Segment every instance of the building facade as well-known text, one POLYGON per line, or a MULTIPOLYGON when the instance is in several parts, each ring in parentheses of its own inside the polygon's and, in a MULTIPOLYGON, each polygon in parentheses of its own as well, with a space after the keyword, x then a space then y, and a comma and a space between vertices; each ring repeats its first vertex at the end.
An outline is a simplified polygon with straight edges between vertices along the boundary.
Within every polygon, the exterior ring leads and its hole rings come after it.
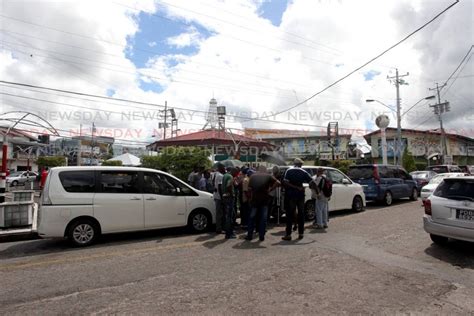
MULTIPOLYGON (((414 157, 416 162, 420 164, 426 163, 426 165, 440 164, 439 160, 443 153, 442 144, 442 138, 441 133, 437 130, 424 130, 402 129, 402 151, 406 148, 414 157)), ((474 139, 466 136, 450 133, 446 133, 446 144, 447 154, 444 160, 446 164, 474 165, 474 139)), ((367 142, 372 148, 371 154, 374 162, 380 163, 382 158, 381 133, 379 129, 364 136, 367 142)), ((387 156, 389 164, 393 162, 394 154, 394 146, 397 135, 397 128, 386 128, 387 150, 387 156)))
MULTIPOLYGON (((43 144, 39 143, 37 138, 25 132, 12 128, 7 136, 7 169, 13 171, 24 171, 28 170, 33 171, 38 171, 38 167, 36 163, 36 158, 40 149, 43 144)), ((0 127, 0 146, 3 146, 3 137, 9 128, 4 127, 0 127)), ((0 153, 0 163, 2 163, 2 156, 0 153)))
POLYGON ((349 159, 349 145, 351 142, 351 134, 340 134, 337 139, 333 139, 329 140, 326 132, 312 131, 285 130, 271 129, 261 129, 245 128, 245 135, 251 137, 268 142, 274 145, 278 148, 278 153, 288 161, 298 158, 313 160, 317 159, 321 160, 344 159, 349 159))

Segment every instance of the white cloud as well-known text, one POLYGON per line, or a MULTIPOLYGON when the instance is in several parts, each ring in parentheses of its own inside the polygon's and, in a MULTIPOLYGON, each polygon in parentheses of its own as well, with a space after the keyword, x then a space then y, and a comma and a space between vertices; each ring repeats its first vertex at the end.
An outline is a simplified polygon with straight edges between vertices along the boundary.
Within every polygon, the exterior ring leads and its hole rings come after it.
MULTIPOLYGON (((230 112, 259 116, 288 108, 319 91, 411 32, 449 5, 450 1, 327 1, 295 0, 290 3, 278 28, 257 15, 259 1, 177 1, 158 2, 158 13, 188 24, 186 32, 167 39, 167 44, 179 49, 197 45, 198 52, 190 56, 168 53, 155 55, 139 70, 123 53, 128 38, 133 39, 141 26, 137 11, 107 2, 28 2, 28 7, 13 1, 5 2, 2 9, 5 15, 59 29, 68 33, 63 33, 16 22, 8 23, 4 29, 37 37, 43 40, 5 32, 1 39, 15 44, 6 44, 0 56, 0 77, 8 80, 100 94, 112 88, 118 97, 163 104, 167 99, 169 106, 205 111, 212 96, 230 112), (156 82, 163 87, 163 92, 143 91, 139 83, 140 77, 149 84, 156 82), (207 28, 213 34, 205 39, 192 24, 207 28), (69 34, 75 33, 107 42, 69 34), (59 41, 72 46, 52 44, 59 41), (67 57, 72 54, 83 59, 67 57)), ((411 73, 405 78, 410 85, 400 87, 403 111, 430 93, 427 89, 447 79, 472 43, 472 2, 462 1, 438 20, 375 62, 291 112, 300 111, 299 121, 287 113, 276 116, 276 120, 292 122, 287 124, 228 118, 228 126, 239 128, 244 126, 257 127, 316 129, 341 116, 339 128, 363 129, 373 126, 374 117, 387 109, 376 103, 365 103, 366 99, 376 99, 389 105, 395 105, 395 89, 385 77, 394 75, 394 67, 398 68, 401 74, 411 73), (369 71, 380 72, 373 80, 365 81, 364 74, 369 71)), ((453 111, 446 117, 446 128, 470 129, 473 123, 465 118, 473 116, 473 77, 459 77, 443 98, 450 99, 453 111)), ((435 118, 418 127, 430 114, 427 104, 422 102, 401 121, 403 127, 436 128, 435 118)), ((157 121, 122 121, 116 118, 102 122, 102 126, 142 128, 148 133, 157 126, 157 121)), ((204 120, 204 113, 198 113, 179 122, 182 130, 197 129, 204 120)), ((156 12, 153 2, 134 1, 126 5, 148 12, 156 12)), ((26 101, 20 106, 35 109, 45 105, 26 101)), ((71 127, 78 122, 54 121, 60 127, 71 127)), ((472 75, 472 58, 461 74, 472 75)), ((100 107, 120 112, 121 107, 103 104, 100 107)), ((47 96, 59 102, 74 102, 63 97, 47 96)), ((127 48, 135 58, 139 53, 133 45, 127 48)), ((80 101, 83 106, 97 107, 96 102, 80 101)), ((13 102, 14 98, 4 98, 7 108, 13 102)), ((391 127, 397 122, 391 115, 391 127)), ((38 96, 23 90, 24 95, 38 96)), ((151 41, 149 47, 156 48, 151 41)), ((3 87, 3 91, 14 91, 3 87)))
POLYGON ((167 44, 178 48, 182 48, 190 46, 198 46, 201 40, 201 38, 200 34, 195 27, 189 27, 187 31, 176 36, 168 38, 167 40, 167 44))

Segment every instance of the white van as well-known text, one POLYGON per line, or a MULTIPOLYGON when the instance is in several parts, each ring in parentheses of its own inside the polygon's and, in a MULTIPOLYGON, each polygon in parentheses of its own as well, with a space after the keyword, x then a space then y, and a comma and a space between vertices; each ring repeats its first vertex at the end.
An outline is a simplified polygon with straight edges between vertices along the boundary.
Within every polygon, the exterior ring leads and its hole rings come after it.
POLYGON ((178 227, 188 225, 194 232, 205 232, 215 221, 215 206, 212 194, 197 190, 170 174, 152 169, 129 167, 58 167, 50 169, 41 198, 38 217, 38 234, 44 238, 68 238, 74 246, 87 246, 93 243, 100 234, 157 229, 161 228, 178 227))

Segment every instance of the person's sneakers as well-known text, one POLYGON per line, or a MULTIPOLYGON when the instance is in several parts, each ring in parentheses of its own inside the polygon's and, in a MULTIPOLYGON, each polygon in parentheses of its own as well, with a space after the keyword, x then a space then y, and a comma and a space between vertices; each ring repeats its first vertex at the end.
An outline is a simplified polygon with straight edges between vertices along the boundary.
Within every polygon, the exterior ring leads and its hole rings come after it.
POLYGON ((228 236, 226 234, 225 239, 236 239, 237 238, 235 234, 228 236))
POLYGON ((323 228, 328 228, 328 225, 323 225, 323 228))
POLYGON ((248 236, 247 235, 244 239, 248 241, 251 241, 253 238, 254 237, 248 236))
POLYGON ((289 241, 293 240, 292 239, 291 235, 287 235, 283 237, 282 236, 282 240, 289 241))
POLYGON ((265 237, 261 237, 260 236, 259 241, 263 242, 265 239, 265 237))
POLYGON ((302 240, 304 236, 303 234, 300 234, 298 237, 299 240, 302 240))
POLYGON ((317 229, 321 229, 324 227, 319 225, 320 224, 313 224, 313 228, 317 229))

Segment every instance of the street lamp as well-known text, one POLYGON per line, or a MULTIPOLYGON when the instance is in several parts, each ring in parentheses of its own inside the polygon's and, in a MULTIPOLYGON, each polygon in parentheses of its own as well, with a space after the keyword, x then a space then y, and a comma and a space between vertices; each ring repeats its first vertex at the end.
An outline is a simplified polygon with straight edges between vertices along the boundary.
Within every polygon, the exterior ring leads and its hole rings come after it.
POLYGON ((418 101, 408 109, 408 110, 401 114, 402 117, 408 112, 411 110, 418 104, 422 101, 425 100, 429 100, 434 99, 437 97, 433 95, 426 97, 421 99, 418 101))
MULTIPOLYGON (((401 124, 401 119, 403 115, 404 115, 412 109, 419 103, 424 100, 429 100, 435 98, 435 96, 429 96, 421 99, 413 105, 406 111, 402 114, 401 113, 400 108, 398 105, 396 112, 397 116, 397 135, 396 148, 396 152, 394 156, 395 164, 400 163, 402 159, 402 155, 401 151, 402 145, 401 124)), ((373 99, 367 99, 366 102, 376 102, 388 108, 392 111, 395 112, 395 110, 390 107, 384 103, 380 101, 373 99)))

